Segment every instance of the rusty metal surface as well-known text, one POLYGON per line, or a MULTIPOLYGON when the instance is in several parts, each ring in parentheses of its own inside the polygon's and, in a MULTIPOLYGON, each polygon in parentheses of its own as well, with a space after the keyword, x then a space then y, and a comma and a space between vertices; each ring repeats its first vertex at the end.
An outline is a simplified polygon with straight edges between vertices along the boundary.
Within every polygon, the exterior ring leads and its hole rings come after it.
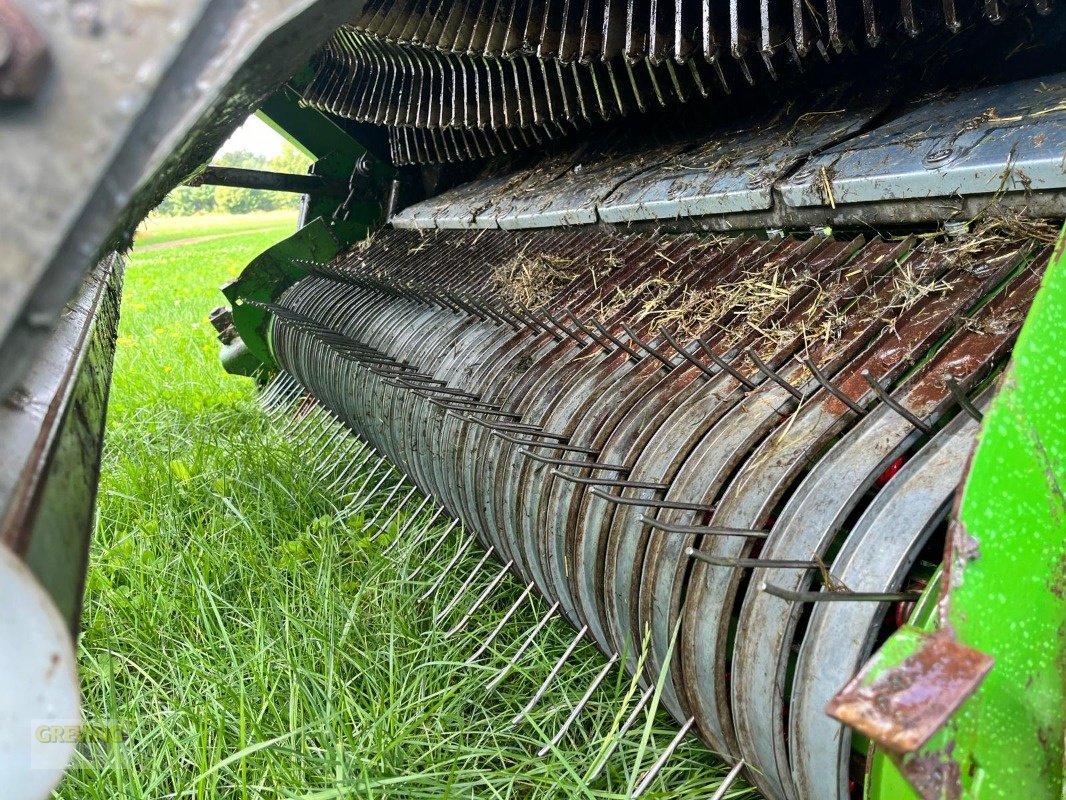
POLYGON ((911 753, 918 749, 939 729, 965 698, 972 694, 994 664, 990 656, 955 642, 950 631, 941 630, 927 636, 916 652, 898 665, 879 672, 872 678, 864 668, 829 704, 827 710, 831 715, 899 754, 911 753))

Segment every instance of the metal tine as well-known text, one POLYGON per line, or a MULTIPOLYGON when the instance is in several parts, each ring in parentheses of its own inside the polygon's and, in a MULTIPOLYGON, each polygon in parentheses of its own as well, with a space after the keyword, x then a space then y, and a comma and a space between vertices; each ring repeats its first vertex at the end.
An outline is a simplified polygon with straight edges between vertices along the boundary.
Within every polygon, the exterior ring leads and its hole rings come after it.
POLYGON ((296 444, 302 447, 310 446, 318 434, 317 431, 324 425, 328 424, 329 412, 321 406, 317 406, 310 412, 294 427, 287 427, 281 431, 296 444))
POLYGON ((602 757, 593 774, 589 777, 589 781, 594 781, 600 776, 610 757, 619 746, 622 739, 634 724, 641 711, 645 708, 654 695, 655 686, 651 685, 646 688, 626 720, 616 733, 613 740, 602 757))
POLYGON ((803 394, 796 387, 789 383, 775 371, 771 368, 755 353, 753 349, 749 348, 744 351, 760 371, 765 375, 787 391, 798 400, 802 402, 803 394))
POLYGON ((464 662, 468 665, 473 664, 489 647, 499 634, 508 621, 512 618, 522 604, 530 594, 536 583, 530 582, 525 587, 522 592, 479 648, 464 662))
POLYGON ((353 471, 360 468, 373 458, 373 456, 376 452, 372 447, 366 445, 356 455, 337 476, 331 484, 326 489, 327 493, 336 490, 342 481, 348 477, 353 471))
POLYGON ((644 794, 662 769, 693 725, 695 721, 694 717, 689 717, 679 730, 670 743, 635 788, 629 800, 635 800, 644 794))
POLYGON ((296 383, 287 372, 278 372, 275 376, 257 396, 257 400, 263 408, 268 408, 275 398, 283 392, 289 387, 295 387, 296 383))
POLYGON ((636 342, 640 347, 649 353, 662 363, 666 368, 672 370, 675 366, 672 361, 657 349, 641 339, 639 335, 626 323, 622 323, 621 326, 631 340, 636 342))
POLYGON ((459 601, 471 585, 482 568, 495 551, 495 546, 490 546, 455 593, 451 599, 441 611, 434 616, 433 623, 438 623, 445 618, 452 609, 457 605, 459 601))
POLYGON ((628 473, 632 468, 625 465, 572 460, 544 456, 537 454, 526 448, 520 448, 518 453, 540 463, 559 466, 571 466, 590 469, 599 470, 628 473))
POLYGON ((537 318, 533 312, 522 304, 516 302, 515 305, 521 314, 515 314, 524 320, 528 326, 530 325, 546 332, 557 341, 563 341, 565 337, 552 327, 537 318))
POLYGON ((564 311, 579 329, 588 336, 591 340, 597 344, 608 353, 613 352, 614 348, 611 347, 609 342, 605 342, 597 336, 584 324, 580 321, 573 311, 568 308, 564 311))
POLYGON ((481 607, 491 594, 499 585, 507 575, 514 563, 512 559, 503 566, 489 584, 484 588, 475 601, 459 621, 453 628, 446 632, 445 638, 449 638, 454 635, 462 631, 472 618, 477 611, 481 607))
MULTIPOLYGON (((397 504, 385 523, 378 526, 383 532, 387 528, 388 524, 411 497, 414 494, 418 491, 417 487, 412 486, 409 492, 397 504)), ((369 525, 376 525, 378 518, 388 505, 390 501, 404 484, 402 481, 397 483, 386 499, 372 518, 365 524, 369 525)))
POLYGON ((521 645, 504 666, 485 686, 485 690, 492 691, 509 674, 523 654, 531 645, 535 638, 555 614, 561 605, 557 600, 547 611, 533 628, 521 645))
MULTIPOLYGON (((443 506, 439 506, 429 520, 425 522, 409 544, 406 553, 413 552, 414 548, 418 546, 429 530, 444 511, 443 506)), ((382 552, 386 554, 390 553, 403 539, 404 535, 416 521, 419 510, 412 514, 382 552)), ((418 509, 431 499, 427 497, 418 509)), ((450 527, 445 530, 445 535, 450 531, 450 527)), ((439 541, 443 543, 443 535, 439 541)), ((441 546, 437 543, 436 547, 441 546)))
POLYGON ((713 505, 664 500, 658 500, 646 498, 634 498, 611 494, 599 488, 592 488, 590 494, 613 503, 623 505, 631 505, 679 510, 714 512, 713 505))
POLYGON ((635 359, 639 361, 645 357, 639 352, 630 347, 615 336, 603 325, 593 318, 590 318, 590 321, 597 330, 614 344, 635 359))
POLYGON ((550 741, 537 752, 538 757, 543 757, 559 744, 580 713, 588 703, 596 689, 600 686, 619 659, 619 655, 615 652, 594 679, 582 697, 575 706, 563 724, 550 741))
POLYGON ((543 312, 552 324, 569 337, 573 339, 582 346, 585 346, 591 342, 585 340, 574 331, 570 329, 565 325, 549 311, 545 309, 543 312))
POLYGON ((453 410, 446 413, 466 422, 477 424, 492 430, 509 432, 524 433, 533 436, 540 436, 566 443, 569 439, 568 435, 552 433, 535 425, 506 423, 495 423, 458 413, 453 410))
POLYGON ((740 760, 734 765, 710 800, 724 800, 726 794, 731 788, 736 781, 746 764, 745 760, 740 760))
MULTIPOLYGON (((425 496, 415 509, 409 515, 403 526, 397 532, 397 536, 388 544, 383 552, 387 553, 391 550, 397 538, 401 535, 406 532, 417 516, 431 500, 430 496, 425 496)), ((384 533, 393 520, 403 508, 403 504, 399 504, 390 516, 379 527, 379 531, 371 538, 371 542, 378 536, 384 533)), ((408 498, 418 490, 414 489, 409 493, 408 498)), ((438 515, 442 509, 438 508, 438 515)))
POLYGON ((357 438, 352 437, 347 447, 339 450, 332 460, 324 463, 319 472, 326 476, 333 474, 338 465, 345 459, 350 457, 354 448, 360 448, 355 457, 362 453, 368 446, 365 442, 357 438))
POLYGON ((708 377, 713 377, 718 374, 710 369, 699 361, 682 346, 678 340, 677 341, 664 326, 660 331, 669 344, 687 361, 696 367, 708 377))
POLYGON ((849 590, 821 591, 791 591, 762 581, 759 587, 760 591, 785 600, 804 603, 813 602, 882 602, 917 601, 921 594, 914 592, 887 593, 865 592, 854 592, 849 590))
POLYGON ((642 515, 640 521, 653 529, 664 532, 686 535, 706 535, 729 536, 766 539, 771 531, 763 530, 754 530, 708 525, 682 525, 668 523, 647 515, 642 515))
POLYGON ((861 374, 880 400, 886 405, 913 425, 917 429, 930 436, 935 433, 935 429, 891 397, 868 370, 863 370, 861 374))
POLYGON ((316 464, 320 464, 319 460, 324 456, 328 448, 337 448, 333 452, 339 451, 344 441, 349 439, 353 439, 352 432, 344 423, 340 418, 334 415, 334 422, 336 427, 332 435, 331 434, 316 452, 313 457, 316 464))
POLYGON ((948 375, 944 380, 953 398, 969 416, 979 423, 983 421, 984 415, 970 400, 956 379, 952 376, 948 375))
POLYGON ((584 625, 571 641, 538 689, 527 704, 511 721, 512 726, 519 724, 533 709, 546 692, 550 685, 588 632, 588 625, 584 625))
POLYGON ((754 558, 722 557, 711 555, 693 547, 688 547, 685 552, 687 556, 715 566, 745 568, 766 568, 770 569, 777 568, 817 569, 822 566, 819 562, 806 560, 783 560, 754 558))
MULTIPOLYGON (((417 599, 418 602, 423 602, 437 590, 443 581, 445 577, 473 543, 476 539, 476 535, 471 532, 467 537, 460 545, 456 552, 443 569, 426 592, 417 599)), ((409 577, 412 579, 421 573, 421 568, 419 568, 409 577)))
POLYGON ((267 408, 268 418, 272 421, 276 421, 300 399, 306 394, 302 386, 293 378, 281 392, 272 399, 272 407, 267 408))
POLYGON ((568 481, 585 485, 611 486, 625 488, 655 490, 665 490, 669 488, 669 484, 633 481, 617 479, 608 479, 579 476, 563 472, 557 469, 553 469, 550 474, 568 481))
POLYGON ((518 420, 523 416, 518 413, 503 410, 498 404, 459 400, 449 403, 439 400, 415 390, 416 395, 424 398, 430 403, 447 411, 466 411, 470 413, 481 413, 518 420))
POLYGON ((730 364, 714 353, 703 337, 698 337, 696 341, 701 349, 718 367, 726 372, 741 384, 750 390, 756 389, 757 385, 746 377, 730 364))
POLYGON ((289 435, 291 430, 294 434, 305 422, 316 413, 321 413, 322 408, 315 399, 310 397, 300 405, 300 409, 308 402, 314 403, 307 412, 302 416, 298 416, 299 408, 296 409, 296 413, 280 427, 278 432, 283 435, 289 435))
MULTIPOLYGON (((406 576, 407 579, 412 579, 417 576, 429 561, 436 553, 447 539, 452 530, 460 523, 460 518, 454 518, 438 537, 433 546, 423 559, 422 563, 414 573, 406 576)), ((408 553, 412 552, 433 525, 443 508, 440 508, 433 516, 423 527, 419 535, 418 534, 407 551, 408 553)))
POLYGON ((555 442, 538 442, 533 440, 521 439, 512 435, 498 431, 493 431, 491 435, 513 444, 528 447, 541 447, 556 450, 584 453, 595 456, 599 455, 600 451, 599 449, 559 443, 555 442))
MULTIPOLYGON (((343 427, 339 425, 340 419, 330 411, 320 431, 312 438, 306 442, 305 447, 308 450, 318 447, 323 443, 327 444, 335 438, 338 434, 343 432, 343 427)), ((321 446, 320 448, 312 458, 317 458, 321 451, 321 446)))
MULTIPOLYGON (((360 506, 351 513, 358 513, 370 501, 389 477, 395 472, 400 472, 393 464, 389 463, 387 469, 382 473, 380 478, 373 488, 366 492, 364 490, 369 481, 370 477, 357 492, 350 502, 353 504, 356 500, 365 495, 366 498, 360 506)), ((401 477, 400 485, 406 479, 401 477)))
MULTIPOLYGON (((410 492, 408 492, 387 517, 384 523, 377 525, 377 531, 370 539, 371 542, 388 530, 393 520, 403 509, 407 502, 418 490, 418 486, 411 486, 410 492)), ((424 508, 426 503, 430 501, 430 497, 423 497, 417 508, 408 519, 412 517, 424 508)))
POLYGON ((310 418, 323 413, 323 408, 319 402, 309 394, 300 404, 291 418, 284 423, 279 429, 279 433, 285 435, 298 429, 310 418), (299 410, 309 404, 308 410, 300 417, 299 410))
POLYGON ((805 357, 796 356, 796 360, 803 364, 811 371, 815 378, 823 387, 857 414, 861 415, 865 415, 867 411, 838 388, 832 384, 829 380, 814 363, 812 359, 805 357))
MULTIPOLYGON (((376 474, 378 469, 386 462, 388 456, 381 455, 376 463, 371 468, 359 489, 355 490, 353 494, 355 499, 358 499, 361 495, 363 491, 376 474)), ((392 469, 391 464, 389 469, 392 469)))

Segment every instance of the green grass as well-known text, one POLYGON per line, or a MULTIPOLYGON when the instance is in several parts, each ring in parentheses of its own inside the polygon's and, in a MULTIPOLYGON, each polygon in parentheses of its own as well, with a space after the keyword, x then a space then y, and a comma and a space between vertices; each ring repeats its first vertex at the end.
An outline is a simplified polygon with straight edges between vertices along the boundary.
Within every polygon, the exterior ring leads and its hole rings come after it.
MULTIPOLYGON (((314 472, 307 446, 271 427, 254 402, 250 382, 223 375, 206 313, 222 300, 216 288, 293 225, 274 219, 269 230, 134 255, 127 274, 99 503, 99 519, 91 555, 80 658, 88 720, 118 723, 129 740, 109 761, 80 765, 66 777, 57 796, 64 798, 506 798, 622 798, 670 739, 675 729, 661 714, 641 718, 611 757, 601 778, 587 779, 611 732, 635 701, 631 681, 615 669, 555 753, 536 756, 605 662, 585 644, 527 721, 512 729, 509 721, 530 697, 574 633, 560 621, 550 623, 512 676, 492 693, 483 688, 544 608, 526 605, 497 639, 497 649, 471 667, 463 664, 516 598, 520 587, 506 583, 464 632, 447 640, 432 617, 455 594, 478 557, 468 553, 425 604, 417 601, 459 545, 454 532, 420 576, 410 577, 429 549, 431 538, 404 557, 385 552, 385 536, 371 542, 366 525, 383 493, 354 517, 343 514, 346 497, 314 472)), ((707 798, 724 772, 707 751, 690 740, 683 743, 646 797, 707 798)), ((167 225, 203 236, 219 231, 200 220, 167 225)), ((465 609, 496 570, 486 569, 458 609, 465 609)))
POLYGON ((167 217, 151 216, 139 226, 135 238, 137 245, 142 247, 203 236, 231 235, 284 227, 291 231, 295 227, 297 214, 293 209, 239 215, 204 215, 189 217, 167 217))

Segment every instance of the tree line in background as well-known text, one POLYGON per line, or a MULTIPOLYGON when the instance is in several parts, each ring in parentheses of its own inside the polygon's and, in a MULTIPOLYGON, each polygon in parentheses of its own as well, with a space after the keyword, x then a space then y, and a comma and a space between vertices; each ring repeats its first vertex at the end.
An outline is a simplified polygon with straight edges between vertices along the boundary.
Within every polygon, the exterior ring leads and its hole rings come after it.
MULTIPOLYGON (((232 214, 241 214, 279 209, 294 209, 299 207, 300 196, 292 193, 254 190, 220 186, 206 186, 194 187, 180 186, 172 190, 157 208, 156 213, 163 216, 186 216, 211 213, 232 214)), ((212 161, 213 165, 287 173, 306 174, 311 160, 289 143, 285 142, 281 153, 269 159, 252 152, 242 150, 225 153, 212 161)))

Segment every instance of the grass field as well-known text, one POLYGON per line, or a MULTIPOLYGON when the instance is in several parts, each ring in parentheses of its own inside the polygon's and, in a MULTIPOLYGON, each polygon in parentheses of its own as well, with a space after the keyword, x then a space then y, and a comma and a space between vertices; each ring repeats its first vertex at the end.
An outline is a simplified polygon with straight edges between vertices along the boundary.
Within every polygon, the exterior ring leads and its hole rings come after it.
MULTIPOLYGON (((80 655, 88 720, 118 724, 129 739, 111 760, 77 765, 57 792, 61 798, 234 798, 624 798, 673 736, 674 728, 662 714, 642 716, 615 749, 600 777, 588 779, 634 702, 634 686, 615 669, 555 751, 537 756, 605 662, 586 644, 525 722, 509 725, 574 635, 561 621, 550 623, 510 677, 491 693, 484 688, 543 610, 527 604, 504 629, 492 651, 471 666, 463 664, 518 596, 520 587, 505 584, 463 632, 447 639, 433 617, 456 593, 478 557, 468 554, 425 602, 418 601, 462 538, 454 532, 417 578, 410 572, 426 559, 426 546, 403 559, 385 551, 387 536, 372 542, 366 527, 380 496, 354 516, 343 513, 343 496, 314 474, 307 449, 271 427, 254 402, 251 383, 222 374, 207 313, 223 299, 216 289, 257 253, 294 229, 293 216, 150 221, 138 247, 227 233, 231 236, 135 253, 128 268, 80 655)), ((709 798, 724 771, 702 747, 687 739, 645 797, 709 798)), ((492 569, 472 587, 459 613, 491 579, 492 569)))

